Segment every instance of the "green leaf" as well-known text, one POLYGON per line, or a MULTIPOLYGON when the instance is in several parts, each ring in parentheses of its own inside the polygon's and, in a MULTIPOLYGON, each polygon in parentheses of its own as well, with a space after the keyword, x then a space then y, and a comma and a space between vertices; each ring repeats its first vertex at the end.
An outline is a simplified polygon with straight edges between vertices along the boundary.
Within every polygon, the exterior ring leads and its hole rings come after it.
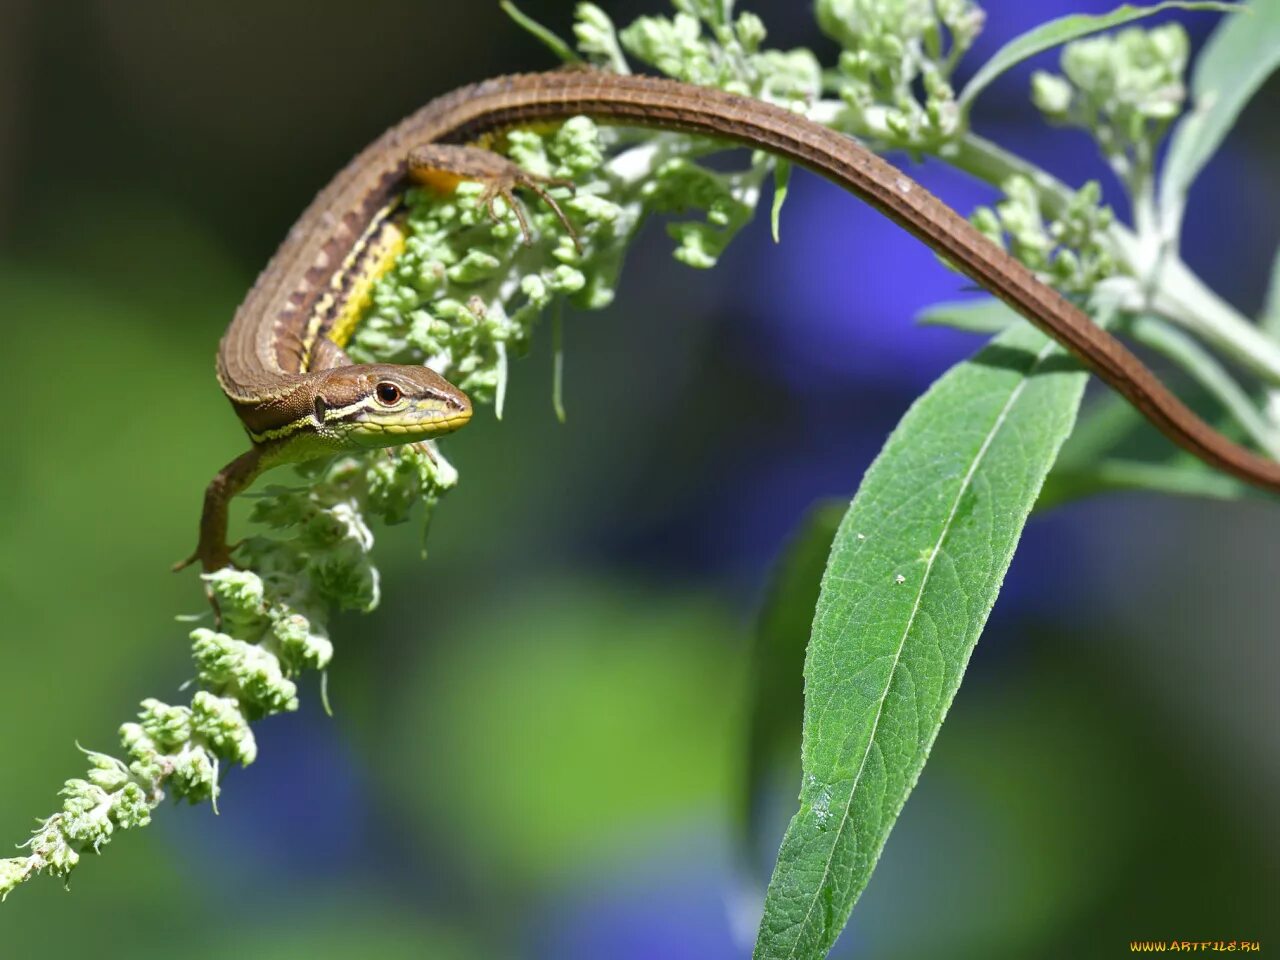
POLYGON ((782 756, 798 760, 803 703, 803 664, 822 577, 838 526, 847 507, 843 501, 823 501, 810 509, 777 565, 754 631, 747 699, 748 730, 747 749, 738 820, 743 864, 751 868, 760 839, 760 799, 782 756))
POLYGON ((552 399, 553 409, 558 422, 562 424, 566 422, 566 412, 563 395, 564 361, 563 330, 563 301, 557 301, 552 319, 553 355, 553 382, 552 399))
POLYGON ((1164 167, 1161 185, 1162 211, 1176 223, 1180 220, 1187 190, 1218 148, 1247 102, 1280 63, 1280 5, 1272 1, 1249 5, 1246 13, 1226 19, 1207 41, 1196 63, 1191 85, 1195 108, 1183 117, 1174 131, 1164 167))
POLYGON ((1188 0, 1169 0, 1149 6, 1122 5, 1109 13, 1097 15, 1070 15, 1049 21, 1013 39, 998 50, 974 75, 957 100, 961 110, 967 111, 980 92, 1000 75, 1019 63, 1037 54, 1088 35, 1171 9, 1204 10, 1227 12, 1241 9, 1239 5, 1221 2, 1192 2, 1188 0))
POLYGON ((868 472, 838 532, 824 577, 807 655, 800 808, 787 829, 767 894, 755 954, 757 960, 820 958, 830 950, 870 876, 890 830, 922 768, 1004 576, 1027 517, 1061 445, 1074 424, 1086 377, 1073 360, 1031 327, 1018 325, 937 382, 908 412, 868 472))
POLYGON ((514 21, 550 49, 552 53, 565 63, 578 63, 583 61, 570 45, 541 23, 521 11, 512 0, 501 0, 500 5, 501 9, 514 21))
POLYGON ((775 163, 774 174, 774 191, 771 212, 771 223, 772 237, 775 244, 780 242, 780 216, 789 191, 791 170, 791 164, 786 161, 780 160, 775 163))
POLYGON ((1115 459, 1084 467, 1053 471, 1047 480, 1036 506, 1037 512, 1043 512, 1067 503, 1104 493, 1125 492, 1144 492, 1222 500, 1235 500, 1266 496, 1257 488, 1218 471, 1207 468, 1195 461, 1179 458, 1178 462, 1162 463, 1115 459))
POLYGON ((998 334, 1020 320, 1018 314, 1002 302, 993 298, 982 298, 969 300, 940 303, 926 309, 916 316, 916 322, 925 326, 943 326, 967 332, 990 335, 998 334))

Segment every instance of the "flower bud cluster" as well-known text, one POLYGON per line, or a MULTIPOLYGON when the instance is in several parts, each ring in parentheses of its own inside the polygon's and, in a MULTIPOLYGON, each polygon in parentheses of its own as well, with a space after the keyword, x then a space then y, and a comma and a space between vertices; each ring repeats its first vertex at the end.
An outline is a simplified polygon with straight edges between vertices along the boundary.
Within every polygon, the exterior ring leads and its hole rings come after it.
POLYGON ((821 94, 821 66, 811 51, 804 49, 785 51, 762 48, 768 33, 759 17, 749 12, 736 16, 720 2, 675 2, 678 11, 673 17, 641 16, 617 35, 622 49, 639 60, 676 79, 695 84, 715 87, 803 110, 821 94))
POLYGON ((121 760, 101 753, 86 751, 91 765, 86 777, 67 780, 60 794, 63 798, 62 809, 43 821, 23 846, 29 850, 29 856, 0 860, 0 900, 31 876, 42 871, 66 878, 79 862, 82 852, 99 852, 117 831, 148 825, 156 799, 121 760))
POLYGON ((1032 79, 1032 101, 1051 122, 1089 130, 1116 171, 1127 181, 1150 170, 1158 143, 1182 109, 1186 94, 1183 78, 1189 58, 1189 40, 1181 24, 1171 23, 1148 29, 1135 26, 1112 34, 1083 39, 1064 46, 1060 61, 1062 75, 1037 70, 1032 79))
POLYGON ((1089 181, 1075 193, 1057 218, 1047 223, 1041 210, 1039 193, 1030 181, 1022 177, 1013 177, 1004 184, 1005 199, 993 207, 979 207, 971 217, 973 224, 992 241, 1006 248, 1044 281, 1069 294, 1088 294, 1099 282, 1116 273, 1116 259, 1110 245, 1108 230, 1113 220, 1111 208, 1101 204, 1101 189, 1097 181, 1089 181))
POLYGON ((956 65, 983 29, 986 14, 972 0, 817 0, 816 11, 820 27, 841 46, 837 89, 852 115, 850 126, 873 130, 888 146, 918 151, 936 151, 963 133, 963 120, 950 79, 956 65))
MULTIPOLYGON (((66 878, 85 852, 98 853, 117 831, 146 825, 167 791, 192 803, 218 800, 221 761, 247 765, 257 758, 257 745, 248 720, 298 707, 297 689, 290 677, 302 668, 324 668, 332 657, 332 646, 319 625, 292 603, 299 597, 309 602, 307 609, 321 609, 330 601, 319 582, 305 579, 307 553, 292 541, 269 547, 264 540, 255 547, 269 575, 229 567, 205 578, 222 616, 221 629, 197 628, 191 635, 199 684, 189 706, 167 704, 151 697, 143 701, 136 721, 123 724, 119 731, 126 759, 88 751, 89 769, 84 778, 69 779, 63 787, 61 810, 44 820, 27 842, 28 856, 0 861, 0 899, 31 876, 44 871, 66 878), (289 582, 293 594, 277 598, 272 583, 289 582)), ((351 517, 337 511, 348 527, 344 535, 328 538, 332 545, 355 537, 368 549, 372 541, 351 517)), ((283 516, 295 507, 282 503, 276 516, 283 516)))

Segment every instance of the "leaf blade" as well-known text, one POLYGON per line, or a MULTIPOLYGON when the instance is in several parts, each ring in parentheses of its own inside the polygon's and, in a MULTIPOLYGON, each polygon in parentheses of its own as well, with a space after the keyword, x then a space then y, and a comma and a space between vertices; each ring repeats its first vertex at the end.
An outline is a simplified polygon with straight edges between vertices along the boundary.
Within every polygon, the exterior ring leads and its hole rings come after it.
POLYGON ((1069 15, 1049 21, 1020 35, 1004 45, 975 73, 958 98, 958 105, 962 111, 967 111, 977 96, 999 76, 1018 64, 1037 54, 1088 35, 1171 9, 1202 10, 1229 12, 1241 9, 1238 5, 1210 0, 1167 0, 1160 3, 1144 7, 1125 4, 1106 14, 1090 15, 1069 15))
POLYGON ((826 956, 871 874, 889 831, 920 772, 1002 580, 1021 529, 1060 446, 1073 425, 1087 375, 1038 332, 1020 324, 943 377, 909 411, 869 471, 839 530, 823 582, 807 657, 801 804, 787 831, 769 887, 754 956, 759 960, 795 960, 826 956))
POLYGON ((993 335, 1000 333, 1021 320, 1018 314, 1001 301, 994 298, 982 298, 959 301, 940 302, 925 309, 916 316, 915 322, 923 326, 940 326, 970 333, 993 335))
POLYGON ((1240 480, 1197 464, 1180 460, 1162 463, 1117 459, 1109 459, 1088 467, 1051 473, 1036 506, 1037 512, 1045 512, 1068 503, 1105 493, 1134 492, 1229 501, 1267 496, 1240 480))
POLYGON ((771 209, 771 229, 772 239, 775 244, 780 243, 780 219, 782 210, 788 195, 790 186, 791 164, 783 160, 778 160, 775 165, 774 172, 774 191, 771 209))

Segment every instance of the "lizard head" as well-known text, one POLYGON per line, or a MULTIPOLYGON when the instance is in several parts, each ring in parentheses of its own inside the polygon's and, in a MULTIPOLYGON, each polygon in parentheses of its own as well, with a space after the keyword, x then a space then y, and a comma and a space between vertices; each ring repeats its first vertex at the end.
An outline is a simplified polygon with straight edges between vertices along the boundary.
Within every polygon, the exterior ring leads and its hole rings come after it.
POLYGON ((331 369, 317 382, 314 399, 314 415, 319 433, 347 445, 369 448, 388 447, 425 440, 457 430, 469 422, 472 414, 471 402, 465 393, 428 368, 408 365, 361 364, 331 369))

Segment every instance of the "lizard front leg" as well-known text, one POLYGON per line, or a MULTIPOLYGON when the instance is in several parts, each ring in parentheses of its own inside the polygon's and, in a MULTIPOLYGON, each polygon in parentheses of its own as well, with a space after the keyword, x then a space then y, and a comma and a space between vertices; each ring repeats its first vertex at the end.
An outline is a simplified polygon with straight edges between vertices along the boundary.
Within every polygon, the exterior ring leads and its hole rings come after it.
POLYGON ((581 253, 581 246, 575 230, 556 200, 547 190, 551 187, 573 187, 572 181, 541 176, 528 172, 513 162, 491 151, 475 147, 435 143, 419 146, 410 152, 408 158, 409 176, 419 183, 445 193, 450 192, 462 181, 476 181, 486 186, 481 201, 495 221, 500 220, 494 204, 500 196, 515 213, 526 244, 532 244, 532 236, 526 213, 514 193, 517 188, 530 190, 553 211, 581 253))
POLYGON ((227 543, 229 502, 252 483, 264 468, 261 448, 256 446, 228 464, 215 476, 206 489, 201 517, 198 544, 192 555, 173 567, 176 572, 198 561, 206 574, 231 565, 230 548, 227 543))

